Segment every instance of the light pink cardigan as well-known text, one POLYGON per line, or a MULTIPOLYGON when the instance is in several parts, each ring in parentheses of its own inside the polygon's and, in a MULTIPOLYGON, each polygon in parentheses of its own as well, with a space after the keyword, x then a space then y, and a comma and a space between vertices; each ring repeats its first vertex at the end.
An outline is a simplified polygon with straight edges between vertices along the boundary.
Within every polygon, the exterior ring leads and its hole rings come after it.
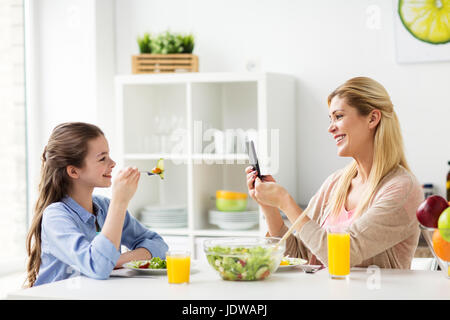
MULTIPOLYGON (((351 241, 351 249, 350 262, 351 266, 366 267, 372 265, 376 265, 382 268, 392 268, 409 269, 419 240, 420 232, 416 215, 416 210, 424 198, 421 186, 413 175, 404 168, 399 166, 386 175, 381 182, 367 210, 353 222, 349 229, 351 241)), ((308 216, 311 220, 305 224, 299 232, 289 236, 286 242, 286 253, 293 257, 300 257, 309 260, 313 254, 325 265, 328 265, 327 248, 327 231, 320 227, 330 212, 327 203, 342 172, 341 169, 328 177, 319 190, 310 201, 308 216)), ((285 224, 278 234, 271 235, 282 237, 288 228, 285 224)))

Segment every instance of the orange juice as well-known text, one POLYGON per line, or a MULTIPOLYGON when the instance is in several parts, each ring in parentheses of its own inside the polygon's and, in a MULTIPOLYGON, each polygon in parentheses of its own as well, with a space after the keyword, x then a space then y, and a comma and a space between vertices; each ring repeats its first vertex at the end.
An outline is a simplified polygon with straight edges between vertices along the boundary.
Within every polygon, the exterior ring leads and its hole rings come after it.
POLYGON ((333 277, 344 277, 350 274, 350 236, 348 233, 338 232, 334 233, 330 231, 327 235, 328 249, 328 262, 329 274, 333 277))
POLYGON ((167 269, 168 281, 170 283, 188 283, 190 275, 190 256, 187 254, 176 254, 170 255, 170 252, 166 256, 167 269))

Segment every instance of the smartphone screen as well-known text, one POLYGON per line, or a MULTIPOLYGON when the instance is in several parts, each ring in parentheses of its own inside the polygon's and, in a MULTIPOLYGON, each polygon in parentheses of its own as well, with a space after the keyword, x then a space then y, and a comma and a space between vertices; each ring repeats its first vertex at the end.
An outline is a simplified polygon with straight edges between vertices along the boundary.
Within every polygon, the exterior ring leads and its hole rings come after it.
POLYGON ((249 162, 253 167, 255 171, 256 169, 257 175, 261 180, 261 174, 259 166, 259 164, 255 148, 254 143, 251 139, 251 141, 247 141, 247 149, 249 158, 249 162))

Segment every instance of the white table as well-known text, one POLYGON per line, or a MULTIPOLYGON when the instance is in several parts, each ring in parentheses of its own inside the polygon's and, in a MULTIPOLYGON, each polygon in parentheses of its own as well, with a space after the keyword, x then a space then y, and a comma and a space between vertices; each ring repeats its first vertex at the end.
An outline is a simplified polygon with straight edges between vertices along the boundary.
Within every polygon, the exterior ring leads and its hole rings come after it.
POLYGON ((173 300, 254 300, 353 299, 450 299, 450 282, 441 271, 420 271, 385 269, 370 269, 352 268, 349 280, 334 280, 329 278, 327 269, 321 270, 314 274, 307 274, 298 269, 294 269, 278 271, 263 281, 248 281, 236 282, 223 280, 205 263, 197 263, 196 270, 192 271, 190 284, 168 284, 166 275, 157 275, 150 278, 134 278, 112 277, 106 280, 95 280, 81 276, 14 292, 8 295, 6 299, 126 299, 173 300))

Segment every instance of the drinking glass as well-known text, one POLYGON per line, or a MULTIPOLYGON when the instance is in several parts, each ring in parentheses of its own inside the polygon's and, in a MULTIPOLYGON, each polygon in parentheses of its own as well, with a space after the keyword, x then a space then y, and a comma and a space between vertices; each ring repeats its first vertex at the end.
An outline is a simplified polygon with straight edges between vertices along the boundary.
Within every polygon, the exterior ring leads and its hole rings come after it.
POLYGON ((189 283, 190 275, 190 252, 187 250, 169 250, 166 254, 167 272, 168 278, 168 282, 177 284, 182 283, 189 283))
POLYGON ((328 259, 328 264, 329 274, 332 279, 347 279, 350 272, 350 236, 348 232, 345 227, 341 226, 331 226, 327 228, 328 259))

